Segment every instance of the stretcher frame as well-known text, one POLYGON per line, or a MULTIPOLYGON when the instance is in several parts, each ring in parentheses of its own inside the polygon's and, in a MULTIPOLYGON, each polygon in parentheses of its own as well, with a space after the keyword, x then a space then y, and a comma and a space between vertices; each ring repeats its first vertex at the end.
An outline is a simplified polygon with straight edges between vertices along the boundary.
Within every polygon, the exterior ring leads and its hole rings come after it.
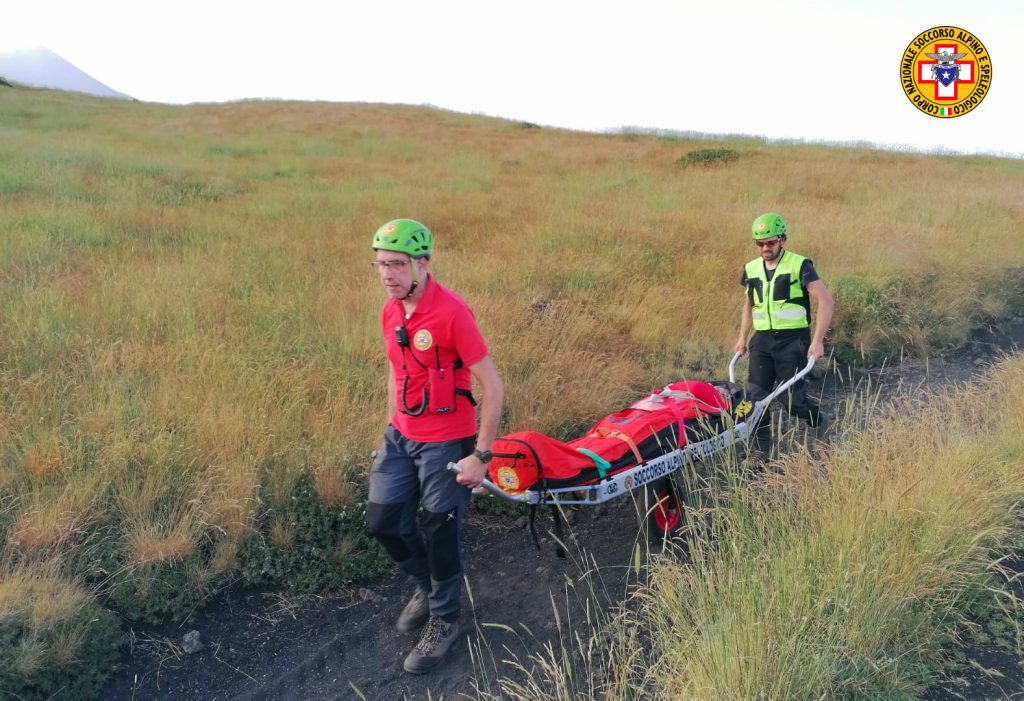
MULTIPOLYGON (((486 478, 480 487, 488 493, 509 502, 531 505, 597 505, 631 492, 638 488, 666 477, 686 466, 737 444, 746 442, 773 401, 808 374, 815 365, 815 359, 809 359, 806 365, 791 378, 781 384, 766 397, 753 403, 752 410, 742 420, 734 423, 711 437, 691 443, 606 477, 595 483, 554 488, 532 487, 518 494, 511 494, 486 478)), ((735 384, 735 367, 741 355, 737 353, 732 358, 728 366, 729 382, 735 384)), ((446 467, 453 472, 461 471, 454 462, 446 467)))

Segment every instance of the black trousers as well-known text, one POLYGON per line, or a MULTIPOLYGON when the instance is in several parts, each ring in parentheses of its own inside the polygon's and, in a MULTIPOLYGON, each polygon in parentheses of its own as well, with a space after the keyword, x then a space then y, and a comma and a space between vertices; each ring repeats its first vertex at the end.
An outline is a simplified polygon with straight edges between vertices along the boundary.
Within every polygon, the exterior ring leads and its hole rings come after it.
MULTIPOLYGON (((747 391, 753 401, 764 399, 778 383, 786 381, 806 365, 810 336, 810 329, 755 332, 748 343, 749 369, 747 391)), ((818 426, 820 413, 818 405, 807 397, 805 383, 802 379, 791 387, 782 400, 790 414, 806 420, 812 428, 818 426)), ((771 412, 766 410, 754 434, 754 444, 757 449, 767 450, 771 444, 771 412)))

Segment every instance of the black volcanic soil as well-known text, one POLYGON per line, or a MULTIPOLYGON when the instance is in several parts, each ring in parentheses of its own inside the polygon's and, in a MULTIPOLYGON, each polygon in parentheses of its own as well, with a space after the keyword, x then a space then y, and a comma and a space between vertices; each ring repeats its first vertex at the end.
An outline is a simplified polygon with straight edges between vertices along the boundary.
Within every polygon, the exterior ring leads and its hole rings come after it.
MULTIPOLYGON (((415 642, 415 636, 399 634, 392 625, 411 590, 397 575, 317 596, 302 596, 237 589, 227 590, 191 622, 180 627, 137 628, 129 632, 132 643, 100 695, 102 699, 182 699, 225 700, 286 699, 453 700, 473 692, 474 668, 466 642, 476 643, 481 629, 495 660, 508 659, 506 647, 523 660, 543 642, 558 636, 551 597, 565 609, 567 580, 577 580, 582 570, 578 562, 556 559, 550 539, 543 539, 541 552, 536 551, 522 515, 496 515, 474 510, 467 518, 466 539, 467 575, 472 588, 473 607, 463 612, 465 638, 437 670, 419 677, 402 673, 402 659, 415 642), (182 637, 195 629, 205 647, 192 655, 184 652, 182 637), (482 626, 488 622, 511 628, 482 626)), ((999 351, 1018 349, 1024 344, 1023 319, 1004 332, 977 336, 967 350, 954 358, 907 362, 883 370, 830 372, 810 382, 812 394, 821 396, 823 405, 837 408, 852 389, 868 378, 886 396, 920 387, 970 379, 999 351)), ((576 512, 572 531, 598 560, 602 588, 610 600, 620 600, 636 574, 630 565, 639 536, 637 511, 629 497, 576 512)), ((928 691, 925 698, 935 701, 1024 697, 1024 676, 1018 654, 1002 647, 973 644, 961 648, 954 677, 928 691)), ((539 514, 539 531, 550 527, 550 517, 539 514)), ((578 598, 569 594, 570 609, 579 613, 578 598)))

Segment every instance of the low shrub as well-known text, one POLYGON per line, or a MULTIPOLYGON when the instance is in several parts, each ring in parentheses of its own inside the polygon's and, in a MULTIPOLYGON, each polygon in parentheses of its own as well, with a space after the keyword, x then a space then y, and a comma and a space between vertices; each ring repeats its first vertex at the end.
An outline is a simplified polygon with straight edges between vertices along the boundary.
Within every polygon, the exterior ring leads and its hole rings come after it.
POLYGON ((714 149, 702 149, 694 150, 689 152, 679 159, 680 163, 685 166, 704 166, 723 165, 736 160, 740 157, 739 153, 731 149, 725 148, 718 148, 714 149))
POLYGON ((1013 268, 1002 271, 995 289, 1000 290, 1007 306, 1007 315, 1013 317, 1024 316, 1024 268, 1013 268))
POLYGON ((71 618, 46 628, 34 627, 24 613, 4 612, 0 619, 0 697, 25 700, 44 699, 60 699, 70 701, 93 699, 116 662, 123 639, 117 616, 91 601, 85 605, 71 618))
MULTIPOLYGON (((830 335, 837 359, 847 363, 872 367, 905 355, 926 357, 955 351, 966 343, 973 329, 983 328, 992 321, 989 308, 971 301, 995 283, 980 280, 974 288, 957 295, 951 295, 945 290, 941 276, 930 271, 914 275, 905 275, 895 279, 874 281, 851 277, 840 277, 830 286, 836 300, 837 315, 830 335)), ((1023 284, 1011 275, 1003 274, 1008 292, 1023 284)))
POLYGON ((109 591, 109 604, 129 621, 155 624, 168 621, 179 622, 188 620, 216 590, 221 582, 210 571, 201 554, 197 553, 181 561, 170 563, 137 567, 116 575, 109 591))
POLYGON ((378 575, 385 571, 388 562, 383 552, 363 527, 364 511, 362 507, 338 508, 325 505, 317 497, 311 476, 307 474, 297 480, 290 499, 283 506, 270 508, 260 517, 259 536, 244 542, 239 551, 239 563, 242 576, 251 585, 282 587, 299 591, 315 591, 378 575), (275 524, 288 530, 290 537, 287 545, 276 545, 270 531, 275 524))

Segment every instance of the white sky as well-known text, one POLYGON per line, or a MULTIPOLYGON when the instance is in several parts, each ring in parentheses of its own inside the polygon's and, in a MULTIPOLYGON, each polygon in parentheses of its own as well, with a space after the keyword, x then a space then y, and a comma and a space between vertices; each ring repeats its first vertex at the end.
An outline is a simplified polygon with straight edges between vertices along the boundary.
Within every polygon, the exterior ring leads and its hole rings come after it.
POLYGON ((262 2, 115 0, 73 1, 19 0, 0 11, 0 51, 44 45, 111 88, 143 100, 176 103, 231 100, 254 97, 423 104, 572 128, 597 130, 627 126, 876 143, 1024 155, 1024 0, 704 0, 700 2, 634 0, 611 3, 571 0, 425 0, 413 1, 361 0, 262 2), (955 119, 939 120, 913 108, 900 87, 899 65, 904 49, 920 32, 937 25, 956 25, 978 36, 992 56, 993 78, 990 93, 973 112, 955 119))

